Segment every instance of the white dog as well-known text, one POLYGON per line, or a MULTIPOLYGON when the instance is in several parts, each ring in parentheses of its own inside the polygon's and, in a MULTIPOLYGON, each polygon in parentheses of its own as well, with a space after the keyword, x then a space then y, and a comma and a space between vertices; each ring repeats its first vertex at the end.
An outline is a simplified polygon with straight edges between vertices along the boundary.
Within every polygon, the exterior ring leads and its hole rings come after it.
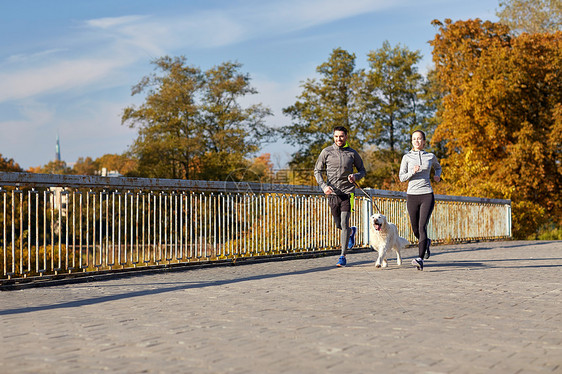
POLYGON ((409 244, 408 240, 399 236, 397 228, 395 224, 388 222, 385 216, 381 214, 373 214, 369 220, 369 245, 378 252, 378 257, 375 266, 384 268, 388 266, 386 255, 388 250, 392 249, 396 252, 397 258, 397 264, 399 267, 402 263, 400 251, 409 244))

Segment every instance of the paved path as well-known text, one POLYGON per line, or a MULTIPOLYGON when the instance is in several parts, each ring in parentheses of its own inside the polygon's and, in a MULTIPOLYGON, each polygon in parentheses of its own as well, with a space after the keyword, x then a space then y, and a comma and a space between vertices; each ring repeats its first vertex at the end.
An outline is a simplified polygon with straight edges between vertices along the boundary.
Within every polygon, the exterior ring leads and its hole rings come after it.
POLYGON ((96 282, 0 292, 1 373, 396 373, 562 373, 562 242, 536 242, 514 241, 435 246, 423 273, 408 265, 415 249, 407 248, 405 263, 400 269, 393 260, 385 271, 374 268, 374 252, 351 253, 348 257, 349 267, 334 268, 337 256, 259 263, 241 266, 226 266, 169 272, 96 282))

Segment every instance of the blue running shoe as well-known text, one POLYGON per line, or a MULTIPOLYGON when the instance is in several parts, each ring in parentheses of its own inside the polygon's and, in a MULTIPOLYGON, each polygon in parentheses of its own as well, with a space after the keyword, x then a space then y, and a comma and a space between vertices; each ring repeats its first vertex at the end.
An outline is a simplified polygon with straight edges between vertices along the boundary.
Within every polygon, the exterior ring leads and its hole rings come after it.
POLYGON ((340 256, 337 263, 337 267, 347 266, 346 265, 346 257, 344 256, 340 256))
POLYGON ((355 235, 357 231, 357 227, 353 226, 351 228, 351 233, 348 244, 348 249, 350 249, 354 247, 355 245, 355 235))

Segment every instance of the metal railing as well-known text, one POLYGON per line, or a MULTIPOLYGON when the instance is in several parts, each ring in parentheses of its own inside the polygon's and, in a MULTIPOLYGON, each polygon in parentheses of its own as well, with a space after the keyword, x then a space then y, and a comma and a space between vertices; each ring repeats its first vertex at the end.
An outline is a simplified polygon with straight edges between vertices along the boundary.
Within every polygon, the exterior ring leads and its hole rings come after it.
MULTIPOLYGON (((0 280, 51 275, 116 271, 133 268, 147 268, 197 262, 233 261, 241 257, 271 256, 339 249, 339 232, 335 227, 324 195, 318 187, 273 184, 222 182, 42 174, 0 172, 0 280)), ((452 241, 507 238, 511 236, 511 218, 510 201, 436 195, 435 209, 429 225, 429 235, 435 241, 452 241)), ((405 193, 366 189, 389 220, 397 224, 401 235, 415 243, 406 212, 405 193)), ((368 216, 373 213, 371 199, 360 192, 356 196, 352 224, 358 227, 357 247, 366 247, 368 243, 368 216)))

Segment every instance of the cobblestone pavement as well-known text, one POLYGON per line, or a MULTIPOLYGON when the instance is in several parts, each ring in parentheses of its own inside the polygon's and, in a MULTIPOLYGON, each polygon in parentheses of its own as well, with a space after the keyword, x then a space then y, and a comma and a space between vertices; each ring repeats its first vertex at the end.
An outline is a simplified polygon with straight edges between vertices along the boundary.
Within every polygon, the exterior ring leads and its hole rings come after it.
POLYGON ((435 246, 423 272, 409 265, 416 249, 407 248, 403 267, 397 267, 393 256, 388 269, 374 268, 375 252, 350 252, 346 268, 335 268, 336 256, 204 268, 160 273, 94 282, 0 292, 1 373, 405 373, 562 373, 562 241, 504 241, 435 246))

